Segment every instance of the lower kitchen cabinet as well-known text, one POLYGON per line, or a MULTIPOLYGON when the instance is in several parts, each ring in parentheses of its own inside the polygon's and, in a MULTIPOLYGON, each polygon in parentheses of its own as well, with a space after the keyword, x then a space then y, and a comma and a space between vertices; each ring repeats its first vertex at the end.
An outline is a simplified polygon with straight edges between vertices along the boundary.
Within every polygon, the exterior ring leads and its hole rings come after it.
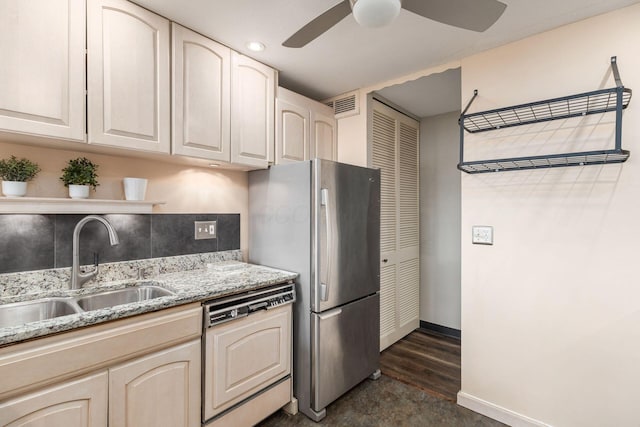
POLYGON ((130 427, 194 427, 200 425, 201 379, 200 365, 202 321, 202 309, 200 303, 193 303, 63 333, 0 348, 0 426, 57 427, 91 426, 130 427))
POLYGON ((25 395, 0 403, 0 425, 7 426, 39 427, 44 426, 87 427, 104 427, 108 426, 107 417, 107 399, 108 373, 105 371, 77 379, 68 381, 25 395))
POLYGON ((141 426, 168 427, 196 427, 200 425, 200 339, 135 359, 104 371, 77 379, 66 381, 11 400, 0 403, 0 425, 32 427, 49 426, 80 427, 137 427, 141 426))
POLYGON ((200 340, 192 342, 152 354, 120 365, 109 370, 109 418, 111 427, 134 427, 138 426, 171 427, 194 427, 200 425, 200 340))

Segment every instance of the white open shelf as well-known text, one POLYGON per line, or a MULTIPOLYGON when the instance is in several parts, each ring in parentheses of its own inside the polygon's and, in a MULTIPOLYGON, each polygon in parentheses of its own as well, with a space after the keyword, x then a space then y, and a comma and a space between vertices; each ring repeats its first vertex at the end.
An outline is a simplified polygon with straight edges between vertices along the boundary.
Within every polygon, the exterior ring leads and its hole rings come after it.
POLYGON ((53 198, 35 197, 20 197, 14 198, 0 197, 0 213, 15 213, 19 214, 23 213, 44 214, 91 214, 136 213, 140 214, 147 213, 151 213, 154 205, 166 204, 161 201, 138 201, 116 200, 92 199, 53 198))

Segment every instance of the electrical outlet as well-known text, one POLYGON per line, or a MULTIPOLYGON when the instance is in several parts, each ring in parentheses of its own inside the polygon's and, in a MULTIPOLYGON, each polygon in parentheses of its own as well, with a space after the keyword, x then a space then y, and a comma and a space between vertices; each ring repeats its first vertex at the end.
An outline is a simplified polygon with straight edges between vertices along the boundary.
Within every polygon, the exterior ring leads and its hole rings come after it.
POLYGON ((475 244, 493 245, 493 226, 472 226, 472 243, 475 244))
POLYGON ((216 238, 216 221, 195 221, 195 240, 208 239, 212 239, 216 238))

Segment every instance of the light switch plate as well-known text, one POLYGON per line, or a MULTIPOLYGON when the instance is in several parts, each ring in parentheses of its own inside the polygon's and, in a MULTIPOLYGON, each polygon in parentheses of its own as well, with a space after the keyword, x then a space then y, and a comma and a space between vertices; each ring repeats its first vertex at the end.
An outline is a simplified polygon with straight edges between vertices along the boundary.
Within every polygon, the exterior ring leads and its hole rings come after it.
POLYGON ((474 244, 493 245, 493 226, 472 226, 472 243, 474 244))
POLYGON ((206 239, 212 239, 216 238, 216 221, 195 221, 194 224, 195 232, 194 234, 195 240, 206 239))

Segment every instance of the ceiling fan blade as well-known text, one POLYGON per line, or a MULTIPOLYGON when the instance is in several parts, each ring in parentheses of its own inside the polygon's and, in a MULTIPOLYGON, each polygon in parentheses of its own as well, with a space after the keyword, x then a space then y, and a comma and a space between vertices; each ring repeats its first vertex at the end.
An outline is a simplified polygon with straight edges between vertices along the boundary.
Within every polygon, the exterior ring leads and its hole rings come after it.
POLYGON ((320 15, 311 21, 286 40, 282 45, 286 47, 295 48, 301 48, 319 36, 339 22, 351 13, 351 7, 348 0, 343 0, 338 4, 320 15))
POLYGON ((446 24, 465 29, 481 32, 486 30, 497 21, 506 8, 507 5, 497 0, 402 0, 402 8, 424 17, 446 24))

